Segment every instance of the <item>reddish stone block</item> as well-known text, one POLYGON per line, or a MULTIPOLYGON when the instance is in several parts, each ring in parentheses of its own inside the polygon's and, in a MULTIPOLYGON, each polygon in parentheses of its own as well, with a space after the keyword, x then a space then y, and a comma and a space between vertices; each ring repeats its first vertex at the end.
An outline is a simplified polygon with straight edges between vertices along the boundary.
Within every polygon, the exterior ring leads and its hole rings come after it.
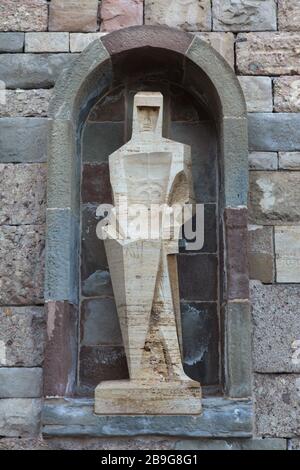
POLYGON ((83 168, 82 183, 82 202, 87 203, 104 204, 102 203, 112 204, 112 190, 110 182, 109 173, 109 167, 107 163, 103 163, 99 164, 84 164, 83 168))
POLYGON ((49 31, 87 32, 96 31, 98 28, 98 0, 80 0, 80 2, 73 0, 52 0, 49 6, 49 31))
POLYGON ((247 244, 248 236, 247 224, 248 220, 248 212, 246 208, 237 209, 225 208, 224 217, 226 237, 226 261, 227 283, 227 297, 229 300, 238 299, 249 299, 249 279, 248 256, 247 244))
POLYGON ((75 385, 77 361, 77 307, 65 301, 59 301, 55 302, 49 302, 46 304, 47 316, 47 339, 45 351, 44 374, 44 395, 49 397, 52 396, 65 396, 73 394, 75 385))
POLYGON ((143 0, 102 0, 101 3, 100 15, 101 19, 101 32, 109 32, 121 29, 126 27, 143 24, 143 0))

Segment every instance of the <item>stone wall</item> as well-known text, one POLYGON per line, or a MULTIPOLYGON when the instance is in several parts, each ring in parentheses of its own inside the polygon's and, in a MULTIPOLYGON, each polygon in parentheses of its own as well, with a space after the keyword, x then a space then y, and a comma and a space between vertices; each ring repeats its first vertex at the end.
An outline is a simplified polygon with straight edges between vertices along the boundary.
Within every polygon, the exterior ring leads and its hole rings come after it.
POLYGON ((0 448, 60 448, 105 446, 109 448, 203 448, 207 446, 237 448, 242 446, 259 447, 299 448, 300 430, 300 205, 300 57, 300 0, 163 0, 82 0, 78 1, 68 0, 2 0, 0 4, 0 183, 1 204, 0 211, 0 424, 0 448), (239 442, 182 441, 146 439, 108 441, 82 440, 51 440, 46 443, 39 439, 42 386, 43 347, 45 326, 43 303, 43 272, 45 223, 47 110, 52 88, 62 68, 73 60, 92 41, 99 36, 120 28, 144 23, 149 25, 164 24, 196 33, 220 52, 237 74, 245 94, 249 115, 249 163, 250 177, 249 216, 249 246, 252 302, 253 306, 253 359, 255 418, 255 440, 239 442))

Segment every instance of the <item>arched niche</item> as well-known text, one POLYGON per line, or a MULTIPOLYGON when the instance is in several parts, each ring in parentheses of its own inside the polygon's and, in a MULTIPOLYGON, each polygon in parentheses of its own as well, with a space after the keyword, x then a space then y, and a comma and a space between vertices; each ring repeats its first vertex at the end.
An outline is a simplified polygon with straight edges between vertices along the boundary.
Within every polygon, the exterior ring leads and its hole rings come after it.
MULTIPOLYGON (((208 122, 213 134, 211 140, 215 159, 215 201, 202 201, 203 193, 198 202, 215 203, 217 211, 218 264, 219 268, 217 293, 219 338, 220 360, 220 386, 217 392, 229 398, 242 399, 251 397, 251 349, 250 344, 251 330, 247 265, 247 217, 248 161, 247 120, 245 101, 238 81, 230 67, 218 53, 198 37, 176 30, 163 27, 142 26, 125 29, 109 34, 94 42, 63 72, 55 87, 50 109, 48 169, 47 244, 45 294, 47 309, 48 335, 45 364, 45 397, 76 395, 80 334, 80 280, 82 273, 80 269, 80 237, 82 196, 81 191, 81 171, 85 156, 86 124, 92 110, 105 111, 100 107, 119 91, 127 90, 127 112, 124 116, 125 130, 123 137, 126 141, 130 136, 130 105, 134 91, 140 87, 162 91, 167 101, 172 102, 172 93, 183 94, 183 102, 190 99, 198 113, 208 122)), ((165 132, 175 140, 190 142, 186 132, 180 136, 180 126, 172 125, 172 118, 166 112, 165 119, 166 127, 165 132)), ((201 158, 194 174, 194 185, 210 185, 210 177, 201 173, 201 158)), ((202 141, 200 127, 191 142, 196 158, 202 141)), ((191 258, 184 261, 186 272, 194 270, 191 258)), ((99 155, 105 142, 104 137, 99 142, 99 155)), ((113 113, 113 106, 108 106, 109 111, 113 113)), ((207 155, 203 146, 202 157, 207 155)))

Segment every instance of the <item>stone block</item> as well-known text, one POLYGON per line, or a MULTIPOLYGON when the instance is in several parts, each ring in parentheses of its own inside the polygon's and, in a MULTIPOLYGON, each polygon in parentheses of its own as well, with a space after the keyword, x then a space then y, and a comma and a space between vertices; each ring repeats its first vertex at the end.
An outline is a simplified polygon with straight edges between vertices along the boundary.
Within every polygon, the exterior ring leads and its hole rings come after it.
POLYGON ((300 121, 300 113, 251 113, 248 117, 249 141, 249 147, 250 151, 296 151, 300 150, 300 137, 299 133, 300 121))
POLYGON ((14 0, 1 0, 0 11, 0 31, 46 31, 48 24, 48 6, 46 0, 26 0, 26 2, 17 2, 14 0))
POLYGON ((100 13, 101 25, 101 31, 105 32, 109 32, 120 29, 136 25, 143 25, 143 14, 144 4, 143 0, 102 0, 101 3, 100 13))
POLYGON ((289 450, 299 451, 300 449, 300 438, 295 438, 297 439, 291 439, 290 442, 289 450))
POLYGON ((120 122, 124 123, 125 119, 125 96, 126 92, 124 87, 122 85, 115 88, 104 96, 94 105, 89 114, 88 119, 91 122, 120 122))
POLYGON ((273 243, 273 227, 259 226, 252 225, 248 227, 248 247, 249 269, 250 280, 251 279, 259 280, 264 283, 270 283, 274 282, 275 276, 274 248, 273 243))
POLYGON ((96 32, 92 33, 70 33, 70 52, 73 53, 77 53, 81 52, 91 43, 96 40, 98 40, 106 34, 106 33, 99 32, 96 32))
MULTIPOLYGON (((2 53, 23 52, 24 44, 24 33, 20 32, 1 32, 0 35, 0 53, 2 53)), ((1 10, 1 5, 0 8, 1 10)))
POLYGON ((32 225, 8 226, 0 226, 0 257, 2 261, 0 268, 1 287, 0 294, 0 305, 26 305, 39 304, 43 303, 44 265, 44 226, 32 225))
POLYGON ((48 111, 48 107, 52 92, 52 90, 41 89, 35 90, 24 90, 19 89, 15 90, 5 90, 5 102, 0 109, 0 117, 47 117, 48 111))
POLYGON ((47 157, 47 147, 46 149, 48 121, 47 120, 38 118, 2 118, 0 121, 0 163, 22 163, 41 162, 46 161, 47 157))
POLYGON ((217 301, 218 269, 218 263, 217 256, 212 254, 180 254, 177 258, 178 263, 179 285, 180 295, 181 299, 188 301, 217 301))
POLYGON ((219 52, 232 68, 234 69, 234 45, 235 39, 233 33, 227 32, 202 32, 197 34, 198 36, 209 44, 218 52, 219 52))
POLYGON ((276 264, 277 282, 288 283, 300 283, 300 225, 296 226, 289 226, 275 227, 275 248, 276 264))
POLYGON ((81 32, 97 31, 98 13, 98 0, 81 0, 80 3, 75 0, 52 0, 49 9, 49 31, 58 31, 81 32))
POLYGON ((278 22, 279 30, 292 31, 300 31, 300 5, 298 0, 278 0, 278 22))
POLYGON ((254 386, 255 406, 255 417, 256 433, 258 436, 275 437, 286 437, 290 438, 300 435, 300 421, 299 417, 300 397, 300 375, 292 374, 255 374, 254 386))
POLYGON ((292 77, 280 77, 274 79, 274 110, 277 112, 285 112, 294 113, 300 112, 300 76, 294 76, 292 77))
POLYGON ((93 122, 87 124, 86 128, 83 135, 83 158, 84 162, 95 163, 100 163, 104 161, 108 161, 108 156, 123 145, 124 145, 124 124, 120 122, 93 122))
POLYGON ((235 32, 242 31, 271 31, 277 29, 277 9, 276 0, 251 0, 246 2, 242 0, 233 1, 231 0, 212 0, 213 24, 213 29, 219 31, 231 31, 235 32))
POLYGON ((0 211, 0 225, 45 224, 46 186, 46 175, 47 169, 45 164, 0 164, 0 198, 1 202, 0 211))
POLYGON ((247 107, 248 112, 273 112, 272 81, 270 77, 264 77, 242 76, 238 77, 238 78, 243 90, 245 96, 247 107))
POLYGON ((40 426, 41 410, 42 404, 40 399, 21 399, 18 398, 14 399, 0 399, 0 435, 10 437, 31 437, 39 435, 40 426))
POLYGON ((300 170, 300 152, 280 152, 279 155, 279 169, 290 170, 300 170))
POLYGON ((9 367, 11 368, 1 367, 0 370, 0 399, 7 398, 39 398, 42 394, 42 368, 21 368, 9 367))
POLYGON ((214 439, 210 439, 192 440, 184 439, 176 441, 175 448, 177 450, 186 450, 203 451, 210 450, 214 451, 219 450, 227 451, 236 450, 242 451, 257 450, 287 450, 287 440, 278 438, 266 439, 253 439, 226 439, 222 440, 214 439))
POLYGON ((251 292, 252 314, 254 327, 253 330, 253 366, 255 371, 261 373, 300 373, 300 359, 299 354, 300 342, 299 300, 300 290, 300 286, 294 285, 269 285, 267 286, 255 281, 251 283, 251 292))
POLYGON ((0 309, 0 367, 36 367, 42 364, 44 356, 45 330, 45 316, 43 307, 4 307, 0 309))
POLYGON ((225 368, 224 372, 225 386, 226 391, 229 397, 234 398, 245 398, 251 396, 252 383, 251 382, 252 375, 251 358, 251 337, 252 331, 250 305, 248 301, 236 301, 234 302, 228 302, 222 313, 222 317, 221 321, 224 331, 224 360, 225 368))
POLYGON ((25 52, 30 53, 40 53, 63 52, 69 52, 69 32, 47 32, 41 33, 37 32, 25 33, 25 52))
POLYGON ((249 157, 249 169, 252 170, 277 170, 278 168, 278 156, 276 152, 250 152, 249 157))
POLYGON ((108 163, 104 162, 99 164, 83 164, 82 184, 81 191, 82 203, 93 203, 97 205, 104 204, 112 204, 112 190, 109 175, 109 168, 108 163))
MULTIPOLYGON (((111 282, 111 278, 109 272, 104 270, 97 270, 91 274, 88 278, 83 281, 82 286, 82 295, 86 297, 91 297, 104 296, 113 296, 113 291, 111 282)), ((104 246, 102 246, 103 254, 104 256, 104 246)))
POLYGON ((287 172, 289 171, 276 172, 250 171, 249 215, 249 223, 257 225, 283 225, 299 223, 300 219, 300 172, 287 172))
POLYGON ((187 2, 182 2, 182 0, 166 0, 162 2, 158 0, 145 0, 145 25, 166 25, 171 27, 183 29, 187 31, 211 31, 211 4, 210 0, 190 0, 187 2))
POLYGON ((237 58, 237 69, 240 74, 245 75, 289 75, 300 74, 300 57, 298 53, 298 46, 300 38, 300 33, 286 32, 265 33, 240 33, 237 38, 236 48, 237 58))
POLYGON ((78 282, 79 234, 79 221, 70 209, 47 209, 47 237, 45 291, 45 299, 48 301, 68 301, 76 304, 78 296, 78 282))
POLYGON ((123 343, 121 333, 115 302, 113 298, 101 298, 95 299, 84 300, 82 304, 81 325, 81 344, 85 346, 110 345, 113 346, 122 346, 123 343))
POLYGON ((48 88, 54 86, 56 79, 65 67, 71 63, 76 58, 76 54, 58 53, 56 54, 4 54, 0 56, 0 80, 4 82, 7 88, 15 89, 18 88, 24 89, 43 88, 48 88))

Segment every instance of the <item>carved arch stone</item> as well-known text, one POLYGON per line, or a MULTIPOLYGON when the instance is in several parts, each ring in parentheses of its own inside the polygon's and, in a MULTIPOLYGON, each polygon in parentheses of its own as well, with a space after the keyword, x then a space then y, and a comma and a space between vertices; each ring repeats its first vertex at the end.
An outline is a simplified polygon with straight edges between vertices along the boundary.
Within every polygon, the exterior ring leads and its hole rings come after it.
POLYGON ((48 337, 46 350, 44 391, 46 397, 73 395, 76 373, 76 332, 78 293, 79 228, 81 139, 82 128, 92 105, 120 80, 121 74, 129 76, 140 72, 148 63, 147 56, 159 67, 167 64, 175 81, 198 97, 213 116, 217 125, 219 138, 221 226, 223 230, 224 276, 221 314, 223 337, 223 378, 226 397, 240 399, 251 398, 251 328, 247 263, 247 219, 248 163, 247 113, 243 93, 235 74, 227 63, 213 48, 196 36, 171 28, 156 26, 139 26, 116 31, 95 41, 87 48, 62 73, 55 86, 50 108, 48 151, 48 193, 45 297, 48 317, 48 337), (135 69, 137 61, 140 65, 140 71, 135 69))

